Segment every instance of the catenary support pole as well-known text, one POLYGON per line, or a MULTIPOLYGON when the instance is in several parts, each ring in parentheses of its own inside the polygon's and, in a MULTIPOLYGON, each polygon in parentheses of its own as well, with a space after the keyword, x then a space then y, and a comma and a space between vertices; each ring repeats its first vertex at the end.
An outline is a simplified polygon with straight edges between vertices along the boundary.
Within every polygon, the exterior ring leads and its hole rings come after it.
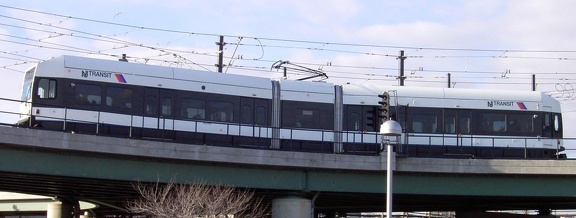
POLYGON ((536 91, 536 77, 534 73, 532 76, 532 91, 536 91))
POLYGON ((217 68, 219 73, 222 73, 223 71, 223 48, 225 43, 224 42, 224 36, 220 36, 219 38, 219 42, 215 43, 218 45, 218 59, 217 68))
POLYGON ((404 86, 404 82, 405 78, 404 73, 404 60, 407 58, 404 56, 404 52, 405 51, 401 50, 397 59, 399 60, 399 75, 398 80, 399 78, 399 84, 400 86, 404 86))

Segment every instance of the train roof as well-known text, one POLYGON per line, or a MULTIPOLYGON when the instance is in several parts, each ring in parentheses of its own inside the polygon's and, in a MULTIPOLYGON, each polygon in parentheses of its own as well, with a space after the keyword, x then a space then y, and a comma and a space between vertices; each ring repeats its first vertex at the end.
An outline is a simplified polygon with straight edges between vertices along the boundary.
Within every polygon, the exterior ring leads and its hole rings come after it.
MULTIPOLYGON (((35 71, 39 76, 58 77, 111 82, 115 78, 88 78, 82 75, 87 70, 120 74, 125 79, 124 83, 153 87, 158 87, 252 97, 271 99, 271 79, 269 78, 203 71, 120 61, 99 59, 64 55, 39 63, 37 67, 44 69, 35 71)), ((386 86, 371 84, 344 84, 343 88, 344 96, 344 104, 369 105, 377 105, 379 100, 378 95, 384 92, 390 92, 392 97, 391 105, 404 105, 420 107, 457 108, 477 109, 481 108, 511 110, 544 110, 555 112, 560 112, 560 105, 558 101, 543 93, 531 91, 443 88, 399 86, 386 86)), ((283 100, 293 100, 329 103, 334 102, 334 84, 318 82, 280 80, 283 100)))
POLYGON ((560 106, 559 102, 550 96, 544 93, 536 91, 499 90, 491 89, 473 89, 451 88, 423 87, 395 86, 381 86, 370 84, 347 84, 342 86, 344 87, 344 104, 375 105, 380 100, 378 96, 384 92, 389 92, 391 97, 391 105, 404 105, 420 107, 456 108, 477 109, 529 110, 534 110, 536 111, 546 109, 547 111, 560 112, 560 106))
POLYGON ((58 77, 100 81, 107 82, 119 82, 109 78, 86 77, 81 75, 83 71, 94 71, 121 74, 124 79, 124 83, 138 85, 153 87, 158 87, 225 94, 265 98, 270 98, 271 82, 269 78, 256 77, 233 74, 216 73, 212 72, 146 64, 109 60, 63 55, 38 64, 38 68, 42 68, 42 70, 37 70, 36 74, 40 76, 58 77), (68 69, 66 73, 64 69, 68 69))

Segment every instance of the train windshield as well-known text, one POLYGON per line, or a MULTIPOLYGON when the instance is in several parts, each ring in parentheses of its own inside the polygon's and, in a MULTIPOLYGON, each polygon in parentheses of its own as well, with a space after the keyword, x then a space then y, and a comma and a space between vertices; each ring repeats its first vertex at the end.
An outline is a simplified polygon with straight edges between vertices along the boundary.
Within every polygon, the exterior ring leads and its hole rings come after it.
POLYGON ((35 68, 32 68, 25 73, 25 76, 23 84, 23 88, 21 98, 22 101, 27 101, 31 99, 32 93, 32 87, 33 79, 35 68))

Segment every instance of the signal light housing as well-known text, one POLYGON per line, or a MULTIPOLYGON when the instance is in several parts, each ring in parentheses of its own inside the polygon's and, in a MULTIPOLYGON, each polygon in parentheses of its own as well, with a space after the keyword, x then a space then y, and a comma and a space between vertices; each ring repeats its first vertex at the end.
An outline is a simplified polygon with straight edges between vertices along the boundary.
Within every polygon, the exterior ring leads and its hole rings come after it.
POLYGON ((381 119, 381 123, 383 123, 390 119, 389 113, 390 97, 390 96, 387 91, 382 94, 377 96, 381 98, 381 100, 377 102, 380 104, 379 113, 378 115, 381 119))

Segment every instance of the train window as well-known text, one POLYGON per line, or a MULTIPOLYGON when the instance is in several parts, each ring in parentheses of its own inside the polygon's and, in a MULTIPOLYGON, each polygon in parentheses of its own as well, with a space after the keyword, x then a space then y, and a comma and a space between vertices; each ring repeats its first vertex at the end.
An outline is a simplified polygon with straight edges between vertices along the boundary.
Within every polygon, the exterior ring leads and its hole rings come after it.
POLYGON ((487 113, 483 114, 483 128, 484 132, 489 133, 502 132, 506 131, 506 116, 505 114, 493 113, 487 113))
POLYGON ((106 90, 106 106, 115 108, 124 109, 128 109, 132 108, 132 90, 127 88, 115 87, 108 87, 106 90))
POLYGON ((296 118, 296 127, 301 128, 312 128, 318 126, 320 116, 319 114, 319 110, 311 109, 297 109, 296 118))
POLYGON ((470 134, 470 124, 471 122, 469 117, 460 117, 459 120, 459 134, 470 134))
POLYGON ((259 105, 256 109, 255 124, 258 125, 263 125, 261 126, 267 125, 267 111, 266 107, 260 106, 259 105))
POLYGON ((40 79, 38 85, 38 97, 41 99, 54 99, 56 96, 56 80, 50 79, 40 79))
POLYGON ((183 99, 181 103, 181 117, 191 119, 195 119, 202 120, 206 118, 206 105, 205 101, 201 100, 186 98, 188 99, 183 99))
POLYGON ((437 132, 438 120, 436 114, 419 114, 415 113, 412 120, 411 124, 412 130, 415 133, 435 133, 437 132))
POLYGON ((252 106, 248 105, 243 105, 241 111, 241 123, 244 124, 253 124, 254 118, 253 120, 253 115, 252 106))
POLYGON ((161 115, 165 117, 169 117, 172 116, 172 99, 167 97, 163 98, 162 97, 161 111, 161 115))
POLYGON ((509 114, 507 119, 508 123, 506 128, 507 132, 514 133, 532 133, 534 130, 533 114, 509 114))
POLYGON ((96 85, 80 84, 71 84, 73 85, 75 94, 74 93, 75 98, 75 102, 78 104, 85 105, 101 105, 101 87, 96 85))
POLYGON ((444 128, 445 133, 452 134, 456 133, 456 118, 451 116, 445 118, 445 130, 444 128))
POLYGON ((210 120, 214 121, 225 122, 232 122, 233 120, 233 104, 229 102, 210 102, 210 110, 211 114, 210 116, 210 120))
POLYGON ((298 128, 321 129, 333 129, 334 123, 334 107, 332 104, 318 103, 305 102, 291 101, 282 101, 282 119, 281 126, 288 128, 298 128))
POLYGON ((158 104, 156 96, 147 96, 145 99, 145 114, 150 116, 154 116, 157 115, 157 106, 158 104))

